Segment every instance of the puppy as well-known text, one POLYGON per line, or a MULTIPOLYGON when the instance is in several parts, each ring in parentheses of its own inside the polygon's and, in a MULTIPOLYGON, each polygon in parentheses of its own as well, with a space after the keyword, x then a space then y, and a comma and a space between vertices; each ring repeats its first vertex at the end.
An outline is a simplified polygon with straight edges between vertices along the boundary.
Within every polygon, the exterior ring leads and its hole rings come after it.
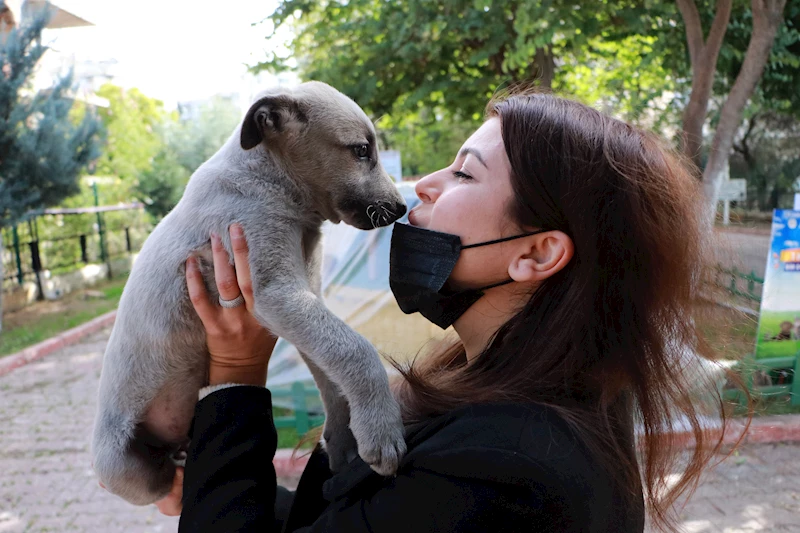
POLYGON ((292 90, 281 89, 265 93, 251 106, 243 121, 223 147, 194 173, 179 204, 159 223, 145 243, 126 284, 103 361, 92 447, 95 472, 107 489, 134 504, 150 504, 168 494, 175 471, 172 455, 185 444, 199 389, 205 384, 208 358, 203 327, 188 298, 183 268, 188 257, 196 256, 211 297, 217 302, 209 238, 212 231, 219 234, 232 257, 228 228, 233 222, 242 224, 248 244, 257 319, 273 333, 293 343, 301 353, 317 383, 327 413, 323 436, 331 467, 336 472, 357 453, 377 472, 386 476, 395 472, 405 450, 400 410, 389 389, 387 375, 373 346, 323 306, 320 284, 321 224, 326 220, 366 229, 389 225, 405 213, 405 202, 379 161, 373 124, 353 101, 326 84, 309 81, 292 90))

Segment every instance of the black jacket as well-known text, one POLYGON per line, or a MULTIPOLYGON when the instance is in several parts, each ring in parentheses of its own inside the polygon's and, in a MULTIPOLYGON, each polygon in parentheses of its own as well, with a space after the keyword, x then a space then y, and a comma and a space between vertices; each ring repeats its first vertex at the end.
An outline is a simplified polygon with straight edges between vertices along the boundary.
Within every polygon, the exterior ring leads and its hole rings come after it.
POLYGON ((626 498, 554 411, 540 406, 512 404, 470 406, 407 429, 408 451, 395 478, 382 478, 359 459, 332 477, 323 451, 313 452, 295 493, 278 486, 272 462, 277 444, 269 390, 257 387, 235 387, 214 392, 196 404, 192 440, 185 472, 183 509, 179 531, 205 533, 228 532, 415 532, 588 532, 641 533, 645 525, 642 495, 626 498))

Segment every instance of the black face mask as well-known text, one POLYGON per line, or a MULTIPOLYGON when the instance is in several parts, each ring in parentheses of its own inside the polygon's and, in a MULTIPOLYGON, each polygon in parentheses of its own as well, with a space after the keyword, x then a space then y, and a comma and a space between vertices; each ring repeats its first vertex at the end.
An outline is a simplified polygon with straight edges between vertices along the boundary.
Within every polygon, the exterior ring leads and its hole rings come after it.
POLYGON ((479 299, 483 296, 485 290, 510 283, 511 279, 479 288, 455 292, 449 292, 443 288, 459 258, 461 250, 495 244, 548 231, 542 230, 466 246, 462 246, 459 236, 420 228, 405 224, 395 223, 391 240, 390 255, 390 272, 389 277, 390 287, 401 310, 407 314, 418 312, 431 322, 444 329, 450 326, 479 299))

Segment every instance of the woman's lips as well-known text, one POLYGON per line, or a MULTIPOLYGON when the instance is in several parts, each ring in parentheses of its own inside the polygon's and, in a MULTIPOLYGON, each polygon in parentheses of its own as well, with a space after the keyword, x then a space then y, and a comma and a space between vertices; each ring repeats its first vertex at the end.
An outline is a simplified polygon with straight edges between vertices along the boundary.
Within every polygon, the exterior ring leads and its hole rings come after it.
POLYGON ((412 209, 408 214, 408 218, 409 224, 413 226, 417 226, 416 217, 416 209, 412 209))

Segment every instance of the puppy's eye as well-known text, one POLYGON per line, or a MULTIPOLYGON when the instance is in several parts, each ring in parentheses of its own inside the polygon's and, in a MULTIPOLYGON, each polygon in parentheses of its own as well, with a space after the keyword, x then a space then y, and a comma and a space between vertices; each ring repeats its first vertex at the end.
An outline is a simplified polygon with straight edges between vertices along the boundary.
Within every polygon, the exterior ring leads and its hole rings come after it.
POLYGON ((360 145, 353 146, 353 151, 356 156, 360 159, 367 159, 369 156, 369 145, 365 144, 360 145))

